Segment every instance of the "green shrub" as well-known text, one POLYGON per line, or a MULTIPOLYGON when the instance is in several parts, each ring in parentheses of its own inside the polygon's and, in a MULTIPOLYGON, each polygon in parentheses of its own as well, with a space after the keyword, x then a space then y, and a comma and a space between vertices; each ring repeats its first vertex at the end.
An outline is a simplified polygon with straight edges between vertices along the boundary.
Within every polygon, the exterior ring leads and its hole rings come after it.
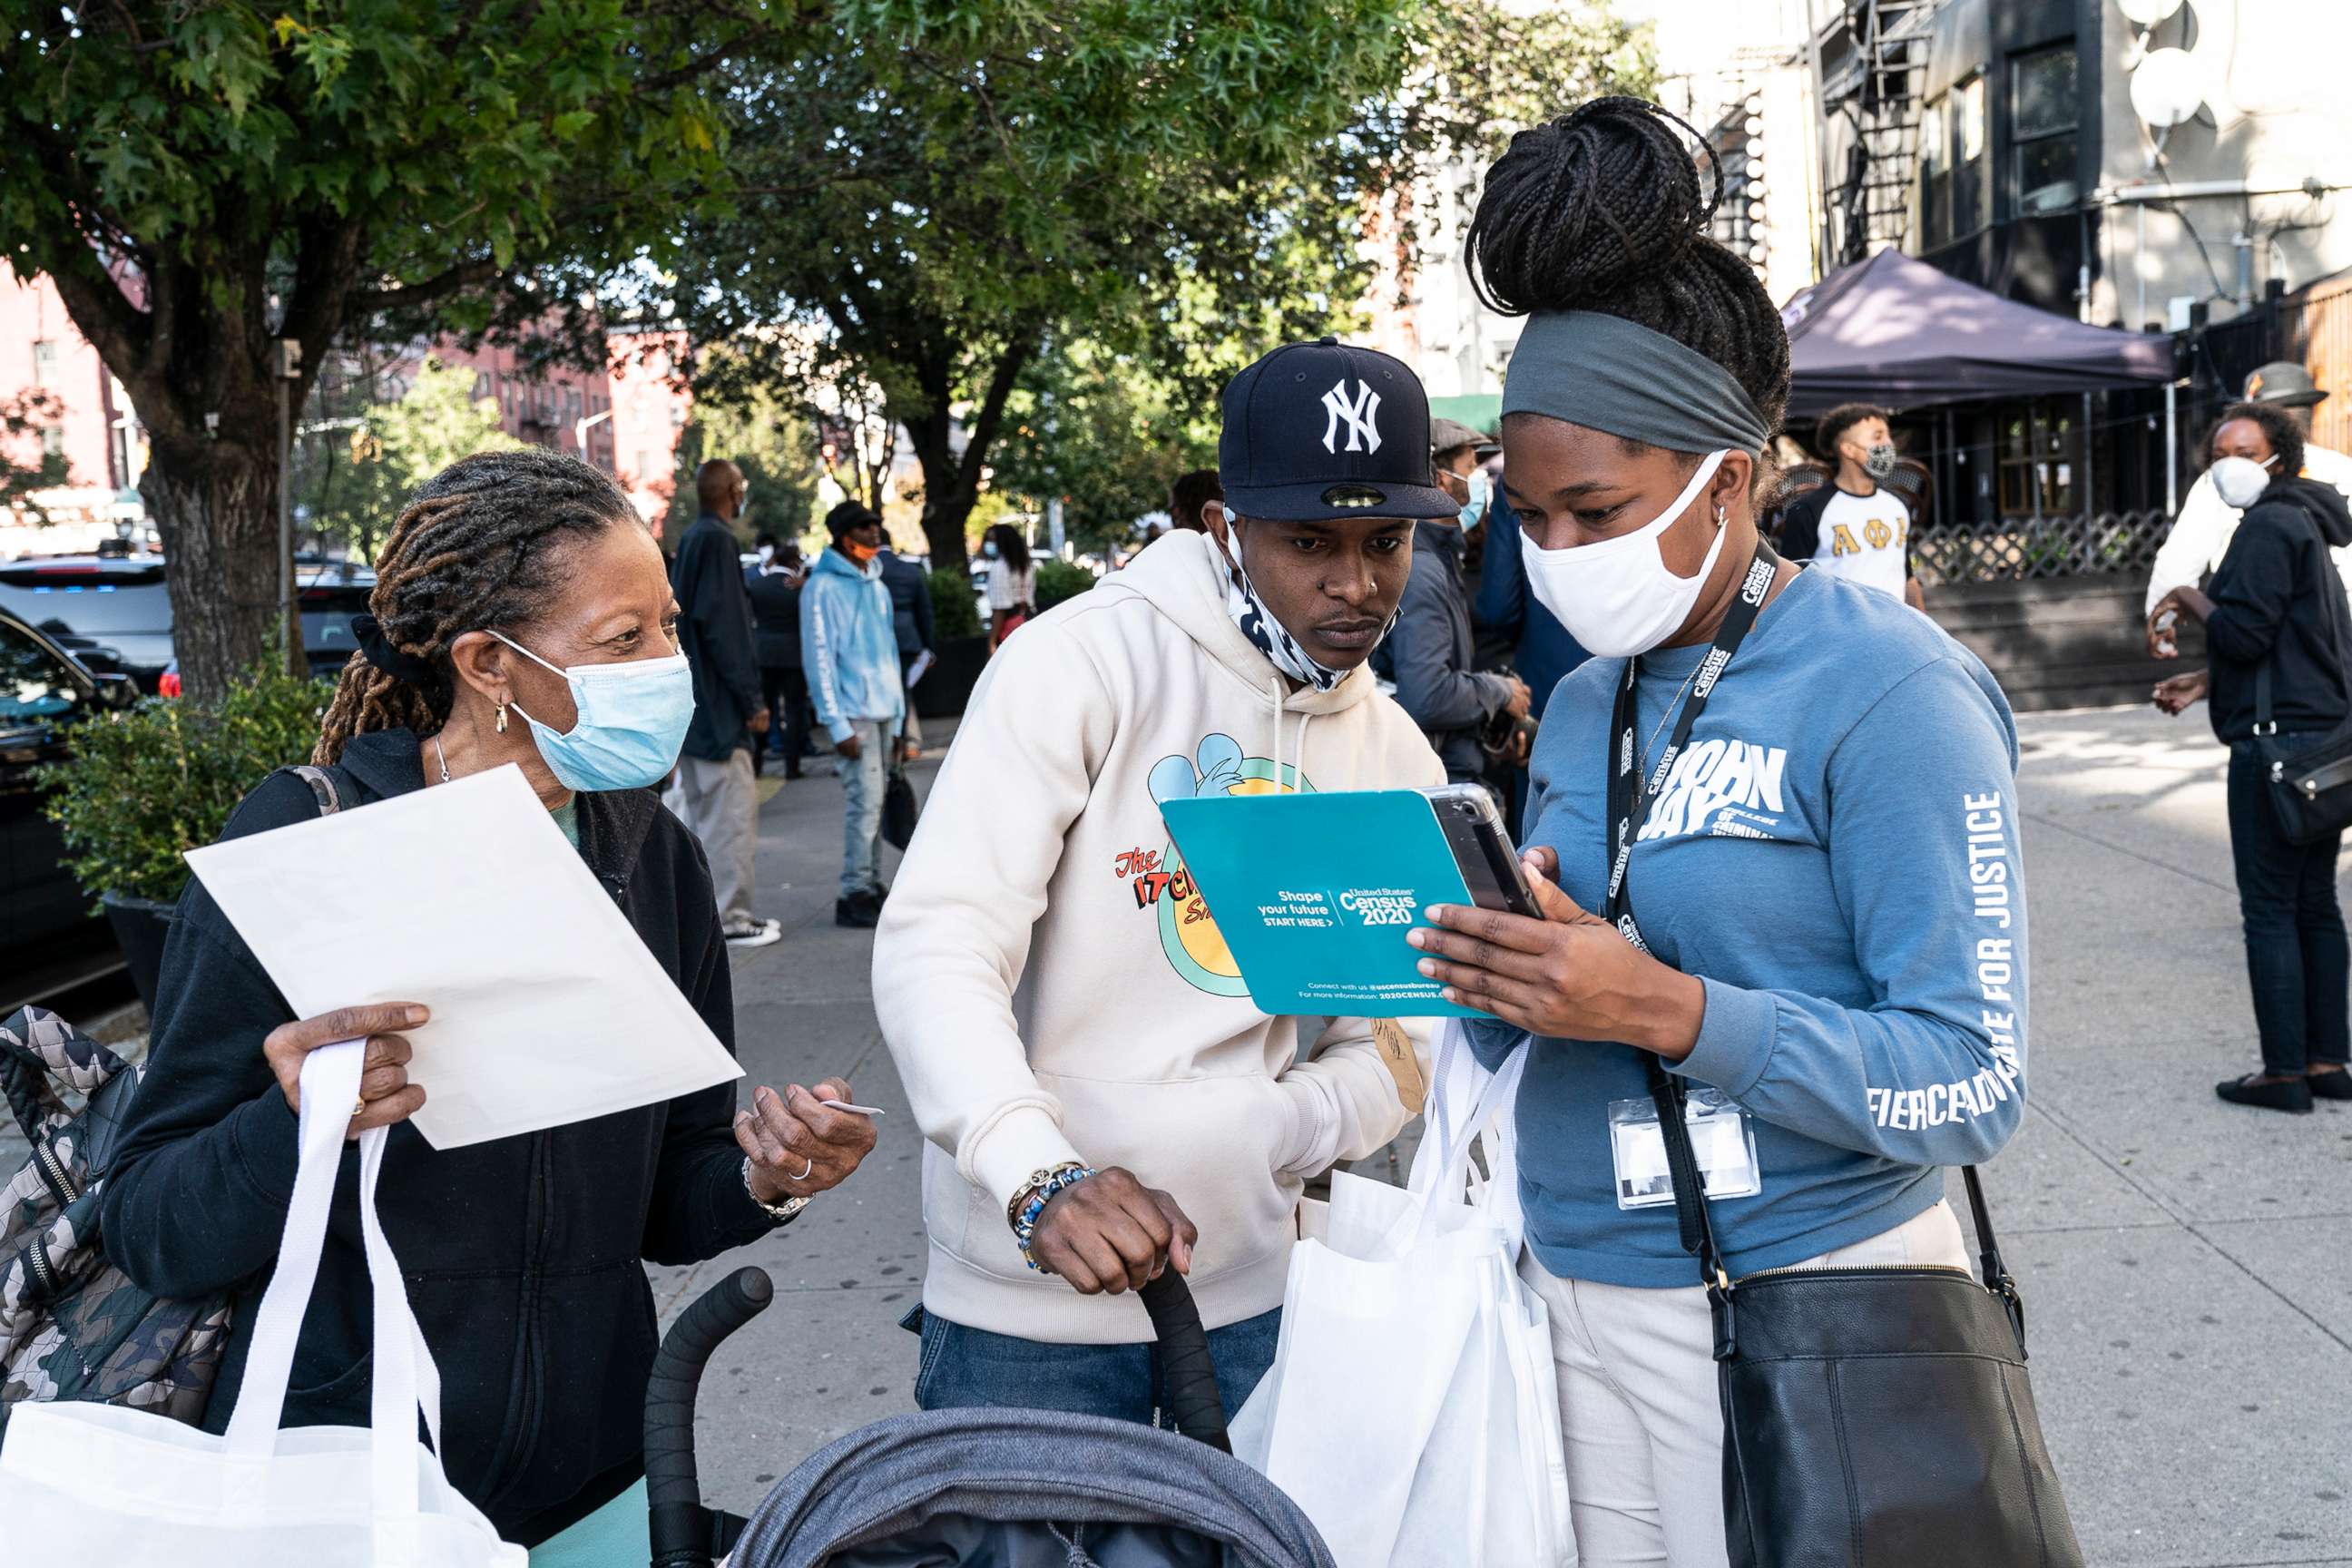
POLYGON ((1096 586, 1097 576, 1083 565, 1045 556, 1037 562, 1036 608, 1040 613, 1096 586))
POLYGON ((151 698, 118 714, 94 717, 71 731, 68 760, 45 770, 46 812, 64 830, 66 867, 92 899, 104 892, 168 902, 176 900, 188 876, 184 852, 215 841, 238 801, 274 769, 309 760, 331 689, 323 682, 292 676, 266 655, 264 663, 237 681, 216 708, 202 708, 179 700, 151 698))
POLYGON ((940 642, 980 635, 984 631, 977 605, 977 600, 971 578, 960 570, 940 569, 927 573, 933 608, 935 637, 940 642))

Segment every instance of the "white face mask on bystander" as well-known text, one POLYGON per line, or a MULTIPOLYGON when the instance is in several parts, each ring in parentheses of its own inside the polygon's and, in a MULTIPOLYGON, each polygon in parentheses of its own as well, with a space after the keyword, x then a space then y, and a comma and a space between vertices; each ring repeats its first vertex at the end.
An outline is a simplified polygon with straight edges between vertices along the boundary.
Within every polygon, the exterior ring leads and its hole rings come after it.
POLYGON ((2228 456, 2214 460, 2209 470, 2217 493, 2228 506, 2242 510, 2254 503, 2272 481, 2271 467, 2277 461, 2275 457, 2259 461, 2241 456, 2228 456))
POLYGON ((1729 452, 1726 448, 1710 454, 1660 516, 1640 529, 1610 539, 1559 550, 1543 550, 1523 531, 1521 537, 1523 559, 1532 593, 1587 651, 1602 657, 1627 658, 1654 649, 1674 635, 1687 618, 1721 552, 1725 518, 1718 510, 1714 539, 1696 574, 1684 579, 1667 568, 1661 548, 1662 536, 1700 496, 1729 452))

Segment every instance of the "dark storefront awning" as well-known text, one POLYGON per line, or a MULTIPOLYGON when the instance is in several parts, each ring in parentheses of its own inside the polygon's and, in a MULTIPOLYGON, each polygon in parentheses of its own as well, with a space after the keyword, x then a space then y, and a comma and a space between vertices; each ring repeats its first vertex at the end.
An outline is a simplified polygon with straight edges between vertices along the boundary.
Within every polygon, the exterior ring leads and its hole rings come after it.
POLYGON ((2094 327, 1997 296, 1889 248, 1840 270, 1793 298, 1783 310, 1792 349, 1791 417, 1805 418, 1848 401, 1871 401, 1901 411, 1964 401, 2163 384, 2175 377, 2171 338, 2094 327))

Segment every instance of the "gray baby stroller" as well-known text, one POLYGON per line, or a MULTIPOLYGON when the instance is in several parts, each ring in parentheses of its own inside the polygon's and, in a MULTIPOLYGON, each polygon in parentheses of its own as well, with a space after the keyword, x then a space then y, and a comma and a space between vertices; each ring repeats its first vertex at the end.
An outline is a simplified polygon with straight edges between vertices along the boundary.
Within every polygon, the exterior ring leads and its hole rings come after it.
MULTIPOLYGON (((849 1435, 813 1456, 774 1487, 735 1539, 731 1568, 1334 1568, 1328 1548, 1296 1505, 1266 1479, 1231 1457, 1205 1332, 1182 1278, 1170 1269, 1141 1293, 1159 1340, 1167 1399, 1178 1433, 1098 1418, 1028 1410, 946 1410, 892 1417, 849 1435)), ((765 1272, 747 1267, 714 1287, 686 1312, 664 1340, 648 1388, 646 1441, 653 1568, 713 1568, 714 1515, 702 1507, 692 1446, 696 1387, 706 1362, 722 1341, 768 1305, 773 1289, 765 1272)))

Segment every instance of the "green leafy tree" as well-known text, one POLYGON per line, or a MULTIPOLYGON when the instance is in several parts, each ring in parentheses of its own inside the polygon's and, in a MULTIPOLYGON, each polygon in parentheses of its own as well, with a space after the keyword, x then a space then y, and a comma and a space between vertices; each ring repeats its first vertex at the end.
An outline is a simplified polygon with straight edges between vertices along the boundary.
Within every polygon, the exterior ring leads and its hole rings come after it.
MULTIPOLYGON (((698 515, 694 472, 705 459, 725 458, 743 471, 747 489, 747 512, 738 521, 746 547, 761 532, 773 532, 780 540, 805 542, 814 524, 819 458, 813 425, 777 388, 722 374, 711 377, 720 386, 720 396, 698 396, 677 445, 673 495, 664 537, 675 542, 698 515)), ((724 366, 730 352, 723 348, 700 358, 724 366)))
POLYGON ((530 320, 580 320, 574 282, 671 234, 679 210, 707 197, 720 174, 721 123, 702 92, 704 72, 750 29, 822 12, 814 0, 709 5, 677 0, 114 0, 96 7, 0 0, 0 228, 14 268, 50 275, 76 324, 127 390, 152 446, 141 489, 167 549, 176 649, 192 695, 215 697, 256 658, 275 618, 278 397, 273 342, 298 343, 301 366, 287 388, 298 410, 330 345, 377 318, 476 330, 530 320))
POLYGON ((1015 402, 1015 418, 996 449, 992 489, 1022 496, 1031 510, 1043 512, 1054 497, 1063 500, 1065 533, 1079 549, 1098 552, 1132 537, 1135 520, 1168 505, 1171 483, 1183 470, 1214 465, 1217 431, 1215 402, 1191 399, 1180 384, 1134 363, 1123 363, 1091 342, 1080 342, 1041 359, 1015 402))
POLYGON ((340 421, 306 441, 297 461, 297 494, 320 536, 348 542, 362 559, 373 560, 376 544, 413 492, 434 474, 467 454, 521 445, 504 430, 496 399, 474 396, 475 373, 427 359, 419 366, 403 396, 367 406, 346 426, 340 421))
POLYGON ((746 374, 795 374, 778 362, 790 353, 848 362, 877 385, 923 469, 923 531, 940 568, 966 559, 966 526, 1024 375, 1054 341, 1082 333, 1113 353, 1184 356, 1160 331, 1190 289, 1229 300, 1254 292, 1285 331, 1324 329, 1335 303, 1357 293, 1347 194, 1321 186, 1311 153, 1349 125, 1360 100, 1394 79, 1415 0, 1090 0, 1076 12, 1041 0, 1002 0, 994 5, 871 5, 906 47, 886 51, 857 27, 730 65, 730 152, 744 199, 730 215, 698 226, 686 251, 709 262, 682 274, 677 298, 704 340, 762 333, 771 352, 745 356, 746 374))
MULTIPOLYGON (((1658 80, 1653 30, 1618 16, 1605 0, 1564 0, 1531 6, 1494 0, 1433 0, 1417 14, 1405 62, 1394 89, 1366 101, 1357 123, 1324 149, 1328 175, 1366 194, 1372 221, 1366 226, 1386 238, 1397 288, 1408 297, 1430 214, 1424 205, 1434 184, 1451 171, 1475 174, 1502 153, 1515 132, 1554 117, 1587 99, 1614 92, 1651 96, 1658 80)), ((1461 205, 1454 220, 1465 226, 1475 198, 1461 205)))
MULTIPOLYGON (((1397 82, 1360 104, 1356 123, 1315 149, 1314 172, 1286 191, 1270 190, 1276 212, 1322 214, 1335 198, 1349 204, 1359 221, 1345 232, 1327 217, 1287 224, 1282 258, 1250 286, 1235 289, 1193 277, 1164 302, 1155 322, 1159 351, 1124 353, 1118 338, 1074 337, 1051 344, 1034 360, 1012 399, 1009 426, 992 452, 994 487, 1019 494, 1033 511, 1061 497, 1068 535, 1083 548, 1098 549, 1131 537, 1136 518, 1166 506, 1170 483, 1181 471, 1215 463, 1218 388, 1233 372, 1285 336, 1286 316, 1268 303, 1292 292, 1320 300, 1359 273, 1349 271, 1363 231, 1381 236, 1396 288, 1410 295, 1436 185, 1450 175, 1484 167, 1517 131, 1600 92, 1647 92, 1655 78, 1647 33, 1592 4, 1519 9, 1486 0, 1442 0, 1417 10, 1397 82), (1347 258, 1312 254, 1317 241, 1345 246, 1347 258)), ((1345 334, 1359 323, 1360 310, 1332 302, 1317 331, 1345 334)))
POLYGON ((1073 26, 1057 8, 1019 4, 964 7, 894 55, 851 32, 789 58, 749 56, 730 68, 731 148, 746 199, 699 230, 677 297, 707 337, 759 331, 762 347, 739 359, 735 374, 788 384, 845 363, 877 385, 922 465, 924 531, 938 563, 961 562, 984 485, 1008 486, 1037 509, 1063 496, 1074 537, 1102 543, 1164 499, 1167 479, 1212 452, 1218 386, 1274 343, 1354 329, 1373 277, 1366 237, 1394 244, 1398 288, 1408 289, 1431 176, 1498 153, 1511 132, 1601 90, 1643 90, 1652 77, 1645 36, 1591 3, 1518 8, 1493 0, 1097 0, 1073 26))
POLYGON ((65 455, 42 450, 40 431, 55 423, 60 413, 53 395, 34 388, 0 400, 0 512, 18 510, 36 521, 47 521, 47 514, 35 499, 35 492, 65 485, 68 477, 68 464, 65 455))

